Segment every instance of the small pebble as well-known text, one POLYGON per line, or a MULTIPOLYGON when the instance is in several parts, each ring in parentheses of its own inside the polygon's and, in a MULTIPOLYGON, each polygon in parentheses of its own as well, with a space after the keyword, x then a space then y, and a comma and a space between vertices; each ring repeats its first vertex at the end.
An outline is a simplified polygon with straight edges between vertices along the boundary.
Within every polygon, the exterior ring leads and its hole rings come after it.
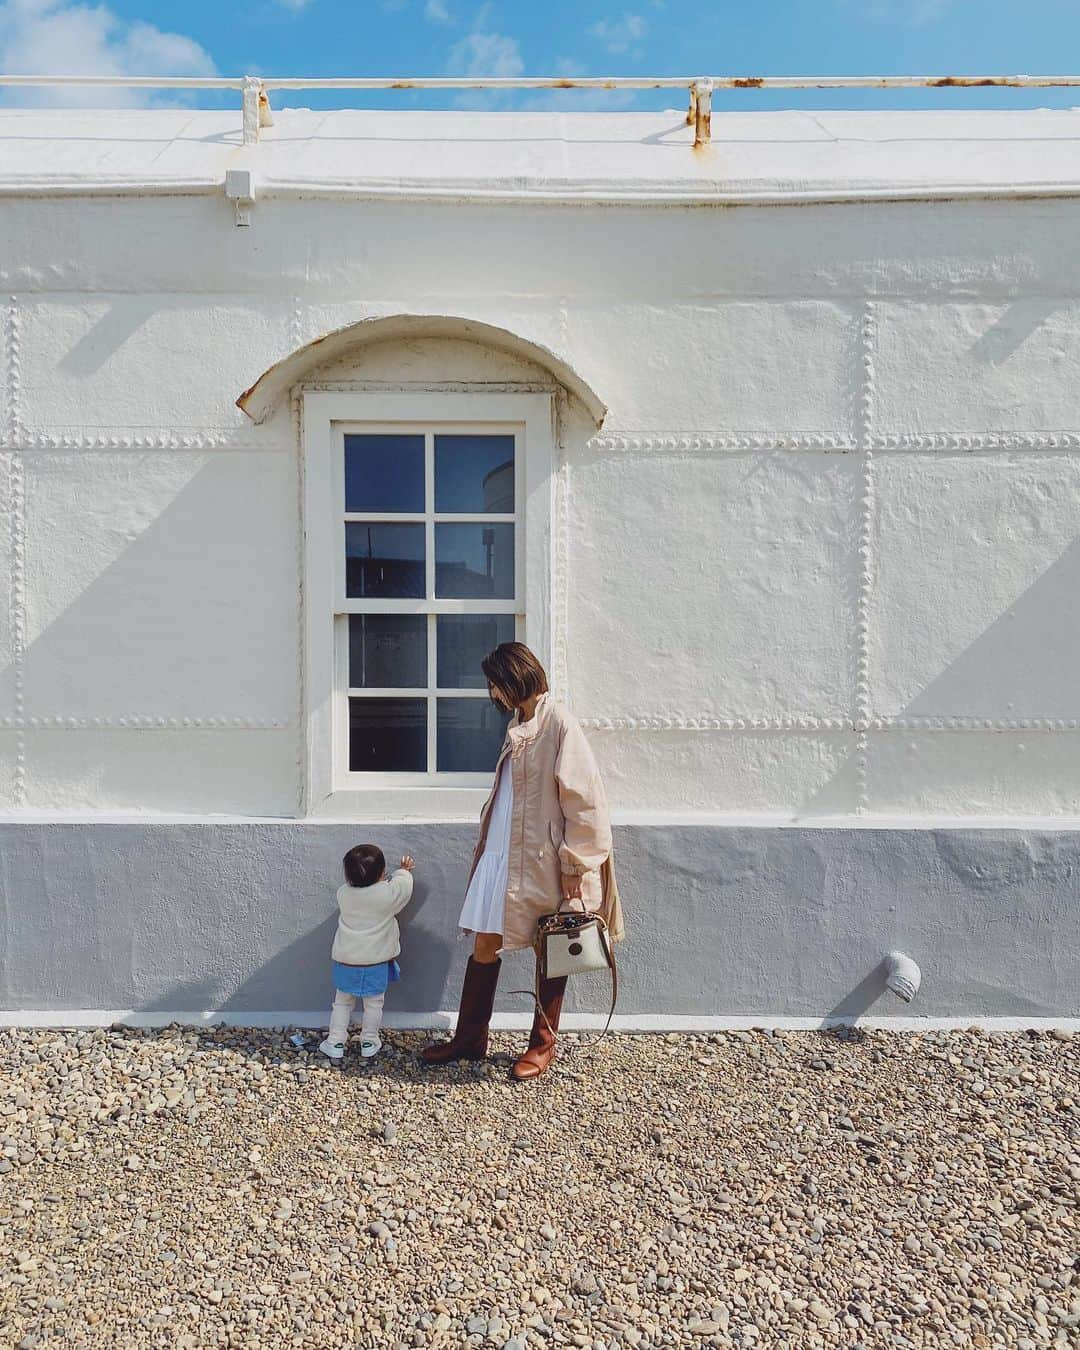
POLYGON ((85 1344, 177 1347, 495 1346, 519 1350, 566 1344, 589 1350, 659 1350, 671 1346, 885 1346, 1066 1347, 1080 1334, 1080 1279, 1071 1200, 1080 1184, 1077 1125, 1080 1038, 1068 1034, 852 1031, 611 1037, 593 1053, 570 1031, 550 1075, 527 1092, 506 1083, 506 1064, 522 1036, 494 1032, 491 1059, 431 1073, 416 1060, 426 1034, 390 1032, 372 1065, 332 1071, 282 1031, 176 1026, 149 1031, 126 1027, 56 1031, 0 1028, 0 1283, 5 1345, 85 1344))

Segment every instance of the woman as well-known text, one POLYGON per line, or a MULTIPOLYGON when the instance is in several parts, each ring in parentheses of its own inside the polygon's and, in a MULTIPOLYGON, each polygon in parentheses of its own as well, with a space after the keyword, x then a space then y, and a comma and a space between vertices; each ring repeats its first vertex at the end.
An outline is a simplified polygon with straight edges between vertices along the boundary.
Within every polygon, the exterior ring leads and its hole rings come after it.
MULTIPOLYGON (((562 907, 583 908, 603 915, 613 941, 623 938, 621 907, 611 858, 612 836, 606 796, 592 752, 577 721, 568 710, 551 700, 544 668, 527 646, 514 642, 501 644, 481 662, 493 703, 514 714, 496 765, 494 786, 483 810, 459 926, 474 935, 474 948, 466 970, 456 1030, 450 1041, 428 1046, 420 1054, 428 1065, 480 1059, 486 1056, 489 1026, 501 964, 500 952, 532 947, 539 917, 562 907)), ((542 981, 538 998, 552 1032, 536 1010, 528 1047, 510 1071, 517 1081, 540 1077, 551 1065, 567 977, 542 981)))

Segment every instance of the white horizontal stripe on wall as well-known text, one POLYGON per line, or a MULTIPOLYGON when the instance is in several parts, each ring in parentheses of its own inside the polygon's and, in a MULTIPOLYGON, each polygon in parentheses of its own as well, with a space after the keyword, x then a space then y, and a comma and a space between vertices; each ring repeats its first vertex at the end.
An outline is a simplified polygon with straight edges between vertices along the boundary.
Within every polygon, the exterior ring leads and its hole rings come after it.
MULTIPOLYGON (((836 1025, 895 1031, 961 1031, 975 1026, 987 1031, 1064 1030, 1080 1033, 1080 1017, 1059 1018, 1003 1016, 920 1017, 911 1015, 869 1016, 856 1019, 773 1016, 769 1015, 707 1016, 672 1014, 625 1014, 612 1017, 612 1031, 636 1034, 686 1033, 697 1034, 756 1029, 787 1031, 822 1030, 836 1025)), ((84 1028, 121 1024, 136 1027, 163 1027, 175 1023, 193 1026, 227 1026, 261 1028, 288 1027, 326 1027, 328 1009, 258 1011, 81 1009, 0 1011, 0 1027, 43 1028, 84 1028)), ((425 1013, 387 1012, 383 1024, 390 1029, 450 1029, 457 1015, 449 1010, 425 1013)), ((564 1014, 560 1023, 563 1031, 601 1031, 607 1018, 602 1014, 564 1014)), ((527 1013, 497 1013, 490 1024, 493 1030, 529 1030, 533 1017, 527 1013)))

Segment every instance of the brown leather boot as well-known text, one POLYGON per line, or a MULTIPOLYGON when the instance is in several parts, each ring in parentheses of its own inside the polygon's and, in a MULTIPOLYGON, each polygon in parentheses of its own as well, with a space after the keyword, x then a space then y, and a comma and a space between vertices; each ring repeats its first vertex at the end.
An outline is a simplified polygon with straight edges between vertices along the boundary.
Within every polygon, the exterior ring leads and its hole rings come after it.
POLYGON ((511 1077, 517 1081, 525 1081, 542 1075, 555 1059, 556 1044, 553 1032, 557 1032, 567 981, 565 977, 541 980, 539 992, 539 1001, 551 1030, 546 1025, 538 1009, 535 1014, 528 1048, 511 1069, 511 1077))
POLYGON ((425 1064, 438 1065, 461 1060, 480 1060, 486 1056, 488 1043, 488 1028, 492 1013, 501 964, 499 959, 489 963, 480 963, 471 955, 465 973, 456 1028, 453 1036, 449 1041, 430 1044, 421 1050, 421 1059, 425 1064))

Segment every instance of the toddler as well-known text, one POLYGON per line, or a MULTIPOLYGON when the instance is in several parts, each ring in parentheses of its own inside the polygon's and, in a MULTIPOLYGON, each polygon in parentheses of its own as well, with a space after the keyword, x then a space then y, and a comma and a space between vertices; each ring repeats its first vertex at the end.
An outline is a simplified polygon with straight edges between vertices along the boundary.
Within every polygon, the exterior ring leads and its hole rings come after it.
POLYGON ((335 998, 331 1010, 328 1034, 318 1049, 335 1061, 344 1057, 350 1021, 357 999, 362 999, 361 1055, 367 1059, 377 1054, 382 1043, 379 1035, 385 992, 389 984, 399 979, 400 935, 395 915, 407 905, 412 895, 414 860, 408 855, 402 857, 400 868, 388 877, 383 853, 376 845, 364 844, 352 848, 343 859, 345 882, 338 891, 339 922, 331 953, 335 998))

